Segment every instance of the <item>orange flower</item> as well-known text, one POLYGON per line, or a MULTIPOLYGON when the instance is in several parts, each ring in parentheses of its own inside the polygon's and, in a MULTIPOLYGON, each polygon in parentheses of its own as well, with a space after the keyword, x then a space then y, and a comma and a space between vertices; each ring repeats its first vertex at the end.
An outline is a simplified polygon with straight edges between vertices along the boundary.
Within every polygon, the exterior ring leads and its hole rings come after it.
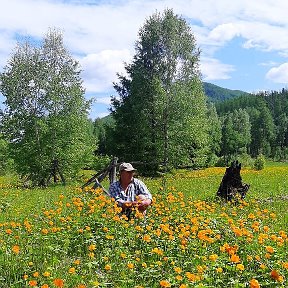
POLYGON ((79 265, 80 264, 80 260, 78 259, 77 258, 74 262, 75 265, 79 265))
POLYGON ((38 286, 37 285, 37 281, 35 280, 30 280, 29 282, 29 286, 32 287, 38 286))
POLYGON ((182 270, 180 267, 174 267, 174 271, 179 274, 183 271, 182 270))
POLYGON ((20 250, 20 247, 18 245, 14 245, 12 248, 13 253, 18 254, 19 254, 20 250))
POLYGON ((273 252, 274 254, 274 248, 270 246, 266 246, 266 251, 272 254, 273 252))
POLYGON ((42 288, 49 288, 49 285, 47 284, 45 284, 40 287, 42 288))
POLYGON ((86 285, 82 284, 80 284, 76 287, 79 288, 86 288, 86 285))
POLYGON ((260 288, 260 286, 259 282, 255 279, 251 279, 250 282, 250 286, 248 287, 253 288, 260 288))
POLYGON ((270 275, 274 280, 281 281, 282 280, 282 276, 280 275, 279 274, 275 269, 273 269, 270 274, 270 275))
POLYGON ((56 278, 53 282, 53 284, 57 287, 64 287, 64 281, 62 279, 58 278, 56 278))
POLYGON ((238 255, 234 254, 232 256, 231 254, 230 261, 236 263, 240 262, 240 257, 238 255))
POLYGON ((165 280, 161 280, 160 282, 160 286, 166 288, 172 287, 171 286, 171 285, 169 281, 165 280))
POLYGON ((150 242, 151 241, 151 237, 147 234, 146 233, 143 237, 143 240, 147 242, 150 242))

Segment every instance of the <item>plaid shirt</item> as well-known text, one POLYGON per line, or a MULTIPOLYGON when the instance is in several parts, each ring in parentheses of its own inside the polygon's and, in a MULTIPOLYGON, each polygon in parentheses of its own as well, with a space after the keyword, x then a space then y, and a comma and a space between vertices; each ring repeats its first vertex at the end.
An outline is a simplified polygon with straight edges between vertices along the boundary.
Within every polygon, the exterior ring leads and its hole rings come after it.
POLYGON ((109 193, 111 197, 115 199, 118 203, 119 206, 122 206, 123 203, 129 202, 136 201, 136 196, 140 195, 144 195, 149 199, 152 201, 152 196, 145 184, 140 180, 136 178, 133 178, 132 182, 129 184, 125 192, 121 186, 120 181, 117 181, 111 184, 109 188, 109 193))

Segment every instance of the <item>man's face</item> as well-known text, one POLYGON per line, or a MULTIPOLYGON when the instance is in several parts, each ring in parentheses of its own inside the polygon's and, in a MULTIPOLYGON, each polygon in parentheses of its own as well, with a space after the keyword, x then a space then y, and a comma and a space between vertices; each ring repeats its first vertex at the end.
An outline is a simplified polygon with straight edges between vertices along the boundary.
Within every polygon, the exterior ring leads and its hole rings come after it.
POLYGON ((121 178, 124 180, 129 181, 127 180, 132 180, 134 173, 134 171, 127 171, 123 170, 122 172, 121 170, 121 178))

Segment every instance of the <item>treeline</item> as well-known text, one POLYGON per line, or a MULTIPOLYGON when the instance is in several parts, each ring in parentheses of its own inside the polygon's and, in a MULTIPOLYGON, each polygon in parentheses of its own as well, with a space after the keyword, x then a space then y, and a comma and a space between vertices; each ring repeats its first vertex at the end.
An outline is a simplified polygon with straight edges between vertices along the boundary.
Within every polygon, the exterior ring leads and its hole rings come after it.
MULTIPOLYGON (((288 160, 288 92, 285 88, 280 91, 268 91, 257 94, 251 94, 245 93, 241 96, 234 95, 234 97, 223 101, 213 99, 213 93, 207 97, 207 117, 210 130, 208 143, 210 143, 209 150, 207 150, 205 166, 222 165, 227 165, 231 161, 235 159, 239 159, 245 163, 253 163, 253 160, 259 156, 276 161, 284 161, 288 160)), ((94 130, 99 141, 98 152, 100 154, 115 153, 112 137, 115 124, 112 114, 102 119, 96 119, 94 123, 94 130)), ((226 97, 231 97, 227 91, 226 97)))
POLYGON ((272 158, 277 161, 288 160, 288 92, 285 88, 280 91, 264 92, 257 94, 246 95, 221 102, 216 103, 217 114, 221 121, 222 129, 222 142, 220 156, 227 157, 233 155, 237 155, 247 153, 252 157, 262 154, 266 157, 272 158))

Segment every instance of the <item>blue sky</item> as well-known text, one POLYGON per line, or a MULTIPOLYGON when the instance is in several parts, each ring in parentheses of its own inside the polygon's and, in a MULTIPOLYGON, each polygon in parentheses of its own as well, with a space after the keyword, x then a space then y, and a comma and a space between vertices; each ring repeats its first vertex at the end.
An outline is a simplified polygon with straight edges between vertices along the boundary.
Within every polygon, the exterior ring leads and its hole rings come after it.
MULTIPOLYGON (((202 80, 226 88, 251 92, 278 90, 287 88, 288 78, 288 1, 283 0, 143 0, 24 0, 1 1, 0 20, 0 72, 6 64, 17 42, 27 38, 39 40, 46 34, 49 28, 58 28, 63 31, 64 43, 74 58, 78 60, 83 71, 82 75, 87 98, 96 98, 95 103, 91 106, 90 117, 93 119, 107 115, 110 101, 110 95, 116 95, 111 83, 117 80, 116 73, 124 72, 124 62, 130 62, 135 53, 134 46, 139 30, 147 18, 157 11, 161 12, 166 8, 172 8, 174 12, 184 18, 190 26, 201 51, 200 65, 202 74, 202 80)), ((0 96, 1 103, 4 98, 0 96)))

